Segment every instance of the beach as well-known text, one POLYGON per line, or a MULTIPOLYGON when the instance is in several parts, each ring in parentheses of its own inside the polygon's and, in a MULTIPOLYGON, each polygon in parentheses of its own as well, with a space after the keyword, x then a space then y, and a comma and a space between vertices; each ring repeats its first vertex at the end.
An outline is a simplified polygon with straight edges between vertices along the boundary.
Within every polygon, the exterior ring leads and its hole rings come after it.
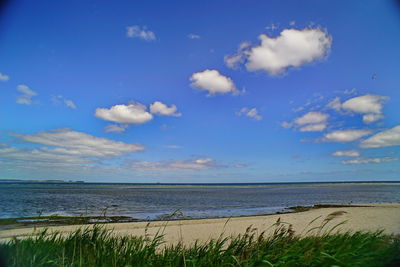
MULTIPOLYGON (((204 243, 212 239, 223 237, 235 236, 244 233, 248 227, 252 227, 257 234, 265 231, 266 235, 270 234, 275 229, 273 225, 279 220, 284 223, 291 224, 296 234, 304 235, 317 234, 316 230, 309 232, 311 228, 319 226, 328 215, 334 213, 339 214, 325 226, 320 234, 330 230, 336 225, 342 222, 347 221, 336 228, 333 232, 358 231, 373 231, 383 230, 385 234, 400 234, 400 203, 387 203, 383 204, 370 204, 354 206, 311 209, 307 211, 273 215, 207 219, 179 220, 104 224, 104 227, 113 231, 116 235, 153 236, 158 233, 163 234, 166 244, 176 244, 180 242, 187 246, 197 242, 204 243), (317 219, 310 225, 308 224, 315 219, 317 219)), ((44 227, 12 229, 0 231, 0 241, 4 242, 13 238, 24 238, 44 229, 44 227)), ((48 227, 50 232, 54 231, 58 231, 65 234, 72 232, 79 228, 92 227, 93 225, 77 225, 48 227)))

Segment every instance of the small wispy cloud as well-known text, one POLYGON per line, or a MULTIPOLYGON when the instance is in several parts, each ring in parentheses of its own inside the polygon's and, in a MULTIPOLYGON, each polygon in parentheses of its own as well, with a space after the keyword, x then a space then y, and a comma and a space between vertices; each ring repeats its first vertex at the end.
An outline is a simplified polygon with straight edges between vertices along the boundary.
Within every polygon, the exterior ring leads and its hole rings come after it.
POLYGON ((235 113, 239 116, 246 116, 253 119, 259 121, 257 120, 262 120, 263 117, 259 114, 257 109, 255 108, 250 108, 244 107, 240 109, 241 110, 235 113))
POLYGON ((356 150, 338 150, 331 154, 332 156, 339 157, 358 157, 360 156, 360 152, 356 150))
POLYGON ((37 93, 29 88, 28 86, 24 85, 19 85, 18 84, 17 89, 21 94, 17 97, 16 103, 21 104, 27 105, 31 105, 35 103, 32 99, 33 97, 37 95, 37 93))
POLYGON ((155 33, 147 29, 147 27, 143 26, 144 27, 137 25, 132 25, 134 26, 130 26, 126 27, 126 36, 129 38, 138 38, 147 41, 152 41, 156 40, 156 38, 155 33))
POLYGON ((2 73, 0 73, 0 81, 5 82, 9 80, 11 78, 7 75, 2 73))
POLYGON ((201 38, 200 35, 191 33, 186 36, 190 39, 200 39, 201 38))
POLYGON ((125 131, 128 127, 128 125, 124 124, 125 125, 110 124, 105 127, 105 132, 112 133, 121 133, 125 131))
POLYGON ((78 108, 77 107, 73 101, 65 98, 63 95, 59 95, 55 96, 52 96, 51 101, 56 105, 60 105, 61 103, 68 107, 69 108, 74 109, 78 108))
POLYGON ((398 160, 397 158, 385 157, 379 157, 375 158, 358 158, 349 160, 345 160, 340 163, 347 165, 352 164, 365 164, 374 163, 376 164, 381 163, 394 161, 398 160))

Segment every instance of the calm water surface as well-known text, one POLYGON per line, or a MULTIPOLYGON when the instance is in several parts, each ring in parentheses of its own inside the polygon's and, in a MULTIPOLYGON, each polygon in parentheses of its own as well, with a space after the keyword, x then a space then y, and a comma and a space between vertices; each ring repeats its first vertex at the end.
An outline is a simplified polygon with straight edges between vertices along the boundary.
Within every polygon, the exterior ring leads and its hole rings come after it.
POLYGON ((0 184, 0 218, 36 216, 40 213, 44 215, 100 215, 106 209, 106 215, 118 215, 129 216, 142 220, 153 220, 173 212, 178 209, 187 217, 196 218, 223 217, 246 215, 268 214, 282 211, 291 206, 302 205, 311 205, 321 203, 334 203, 339 204, 400 202, 400 183, 356 184, 288 184, 278 185, 202 186, 197 185, 177 186, 155 185, 103 184, 51 184, 38 183, 34 184, 0 184))

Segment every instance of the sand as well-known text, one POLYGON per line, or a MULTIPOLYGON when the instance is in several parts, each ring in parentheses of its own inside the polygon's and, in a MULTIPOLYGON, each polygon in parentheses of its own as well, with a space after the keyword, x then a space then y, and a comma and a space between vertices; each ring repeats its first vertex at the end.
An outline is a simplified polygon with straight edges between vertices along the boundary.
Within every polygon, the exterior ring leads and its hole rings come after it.
MULTIPOLYGON (((118 235, 138 235, 142 236, 146 234, 151 236, 159 232, 165 235, 164 239, 167 244, 175 244, 181 242, 186 245, 191 245, 196 241, 203 242, 223 236, 234 236, 243 233, 250 226, 257 229, 256 232, 260 233, 265 230, 267 234, 274 230, 273 224, 280 218, 280 221, 292 224, 294 229, 297 234, 315 234, 315 231, 307 233, 307 230, 315 226, 321 225, 324 218, 333 212, 342 211, 347 212, 333 219, 327 226, 326 229, 330 229, 335 225, 346 220, 346 223, 335 229, 335 231, 372 231, 383 230, 388 234, 400 234, 400 203, 392 203, 390 204, 383 204, 365 205, 365 207, 320 208, 302 212, 272 215, 229 218, 189 220, 143 222, 105 224, 106 229, 113 229, 114 233, 118 235), (311 221, 320 216, 312 225, 308 225, 311 221)), ((34 234, 35 228, 19 228, 0 231, 0 243, 15 237, 22 238, 34 234)), ((80 227, 88 227, 88 225, 74 225, 72 226, 64 226, 48 227, 52 231, 59 231, 63 233, 68 233, 75 230, 80 227)), ((41 230, 44 228, 36 228, 36 231, 41 230)))

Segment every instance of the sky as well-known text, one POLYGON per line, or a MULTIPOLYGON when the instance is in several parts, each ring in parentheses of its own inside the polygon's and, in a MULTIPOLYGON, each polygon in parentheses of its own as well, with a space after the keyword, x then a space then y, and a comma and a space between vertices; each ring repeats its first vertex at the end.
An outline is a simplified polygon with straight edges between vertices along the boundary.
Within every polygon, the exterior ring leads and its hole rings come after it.
POLYGON ((83 180, 88 182, 195 183, 311 182, 344 181, 400 181, 400 3, 393 0, 326 1, 252 0, 188 1, 49 1, 15 0, 6 2, 0 17, 0 179, 48 179, 83 180))

